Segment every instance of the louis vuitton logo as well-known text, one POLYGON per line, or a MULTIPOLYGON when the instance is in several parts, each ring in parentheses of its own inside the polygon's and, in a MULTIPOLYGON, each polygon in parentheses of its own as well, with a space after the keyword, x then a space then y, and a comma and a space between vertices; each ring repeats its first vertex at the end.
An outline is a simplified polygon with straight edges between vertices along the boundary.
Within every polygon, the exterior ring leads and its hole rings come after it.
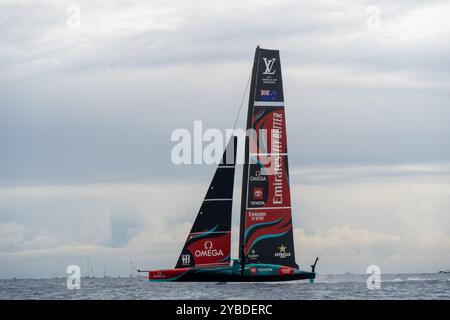
POLYGON ((275 69, 274 71, 273 67, 276 60, 276 58, 268 59, 264 57, 263 60, 265 64, 265 72, 264 70, 263 74, 268 75, 273 75, 275 73, 275 69))

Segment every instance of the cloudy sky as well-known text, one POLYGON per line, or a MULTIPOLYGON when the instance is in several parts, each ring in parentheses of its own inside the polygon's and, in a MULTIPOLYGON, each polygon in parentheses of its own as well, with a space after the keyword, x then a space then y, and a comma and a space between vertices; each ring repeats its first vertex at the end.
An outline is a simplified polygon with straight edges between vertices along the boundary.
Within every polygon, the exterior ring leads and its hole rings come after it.
MULTIPOLYGON (((192 129, 194 120, 202 120, 205 128, 231 129, 247 82, 256 45, 281 50, 286 102, 297 262, 307 267, 317 254, 320 258, 319 273, 365 272, 368 265, 378 264, 383 272, 433 272, 450 267, 450 1, 375 0, 371 1, 330 0, 292 1, 278 0, 176 1, 109 1, 0 0, 0 278, 62 276, 68 264, 80 264, 83 273, 88 257, 97 273, 129 274, 131 260, 142 269, 173 266, 214 171, 214 166, 175 166, 170 162, 171 132, 178 128, 192 129)), ((237 228, 238 201, 234 202, 233 224, 237 228)), ((239 183, 234 193, 239 201, 239 183)), ((245 123, 241 115, 238 125, 245 123)))

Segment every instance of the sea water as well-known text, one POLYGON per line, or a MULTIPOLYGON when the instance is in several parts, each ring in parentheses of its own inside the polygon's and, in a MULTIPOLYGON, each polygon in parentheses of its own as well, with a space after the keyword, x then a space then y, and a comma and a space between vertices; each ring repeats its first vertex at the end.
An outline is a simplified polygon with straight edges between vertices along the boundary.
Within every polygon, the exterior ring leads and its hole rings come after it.
POLYGON ((179 300, 186 299, 316 299, 450 299, 450 274, 382 274, 380 289, 368 289, 366 281, 369 275, 346 274, 342 275, 318 275, 315 282, 303 281, 268 283, 178 283, 150 282, 144 277, 122 278, 105 277, 101 278, 81 278, 81 289, 68 290, 66 278, 0 280, 0 299, 175 299, 179 300))

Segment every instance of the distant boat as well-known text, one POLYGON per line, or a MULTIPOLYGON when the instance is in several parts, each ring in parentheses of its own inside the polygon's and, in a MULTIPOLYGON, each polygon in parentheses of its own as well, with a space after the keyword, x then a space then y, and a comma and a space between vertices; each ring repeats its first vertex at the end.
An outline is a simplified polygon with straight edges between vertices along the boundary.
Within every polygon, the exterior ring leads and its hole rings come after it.
POLYGON ((450 270, 441 270, 437 273, 444 274, 450 273, 450 270))
POLYGON ((85 277, 83 278, 95 278, 95 274, 94 269, 91 264, 90 261, 89 257, 86 257, 86 269, 87 273, 85 277))
POLYGON ((148 277, 152 281, 193 281, 238 282, 283 281, 315 278, 315 269, 318 257, 311 267, 311 272, 300 270, 295 260, 291 207, 291 203, 286 136, 285 108, 283 92, 280 58, 278 50, 263 49, 257 46, 252 71, 247 119, 247 129, 255 130, 256 134, 245 139, 245 161, 243 170, 240 223, 239 259, 230 260, 231 244, 231 223, 237 136, 230 139, 217 169, 174 269, 148 271, 148 277), (263 138, 263 129, 267 130, 268 136, 263 138))

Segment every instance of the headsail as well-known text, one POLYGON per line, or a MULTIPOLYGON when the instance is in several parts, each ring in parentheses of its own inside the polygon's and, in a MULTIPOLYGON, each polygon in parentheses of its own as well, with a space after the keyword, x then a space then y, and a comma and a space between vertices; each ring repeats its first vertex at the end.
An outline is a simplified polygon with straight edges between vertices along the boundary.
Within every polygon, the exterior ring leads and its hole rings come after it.
POLYGON ((262 49, 258 47, 256 51, 252 74, 247 122, 247 129, 254 129, 256 134, 246 140, 246 162, 244 166, 241 216, 240 251, 240 259, 244 255, 247 263, 270 263, 298 268, 295 259, 293 236, 286 137, 285 112, 280 59, 278 50, 262 49))
POLYGON ((211 266, 218 265, 227 265, 230 263, 231 231, 231 220, 234 180, 237 137, 233 137, 229 142, 226 148, 221 161, 216 171, 203 202, 180 255, 175 268, 211 266))

